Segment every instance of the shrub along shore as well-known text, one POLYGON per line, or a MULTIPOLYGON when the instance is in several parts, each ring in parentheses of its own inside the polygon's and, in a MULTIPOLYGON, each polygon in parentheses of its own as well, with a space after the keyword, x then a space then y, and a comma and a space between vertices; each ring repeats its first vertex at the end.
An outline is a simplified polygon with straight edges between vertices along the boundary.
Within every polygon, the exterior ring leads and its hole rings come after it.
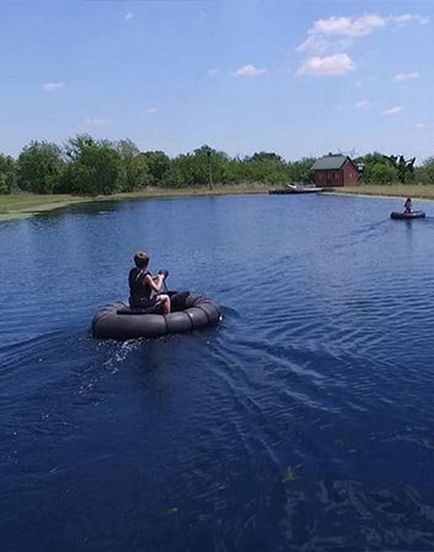
MULTIPOLYGON (((311 168, 316 158, 305 158, 295 161, 288 161, 276 153, 260 151, 249 156, 232 156, 205 145, 190 152, 172 157, 161 151, 141 151, 130 139, 115 141, 96 139, 86 133, 72 138, 62 145, 43 141, 33 141, 24 147, 16 159, 0 152, 0 218, 22 216, 81 202, 143 198, 252 193, 262 193, 273 187, 289 182, 306 183, 312 182, 313 176, 311 168)), ((386 196, 407 196, 431 199, 434 186, 434 157, 427 159, 419 166, 415 166, 415 158, 407 160, 401 155, 388 155, 375 152, 353 159, 363 169, 360 186, 353 189, 340 189, 338 193, 350 193, 386 196)))
MULTIPOLYGON (((236 186, 224 185, 216 185, 211 191, 207 186, 186 189, 166 188, 151 188, 141 191, 91 197, 85 196, 75 196, 64 194, 37 195, 31 194, 0 195, 0 221, 16 218, 22 218, 47 211, 59 209, 70 205, 106 201, 120 201, 159 198, 165 198, 188 197, 253 194, 266 194, 271 187, 265 184, 241 184, 236 186)), ((395 197, 401 199, 408 197, 415 199, 434 200, 434 186, 410 185, 393 185, 383 186, 362 184, 356 187, 337 188, 322 192, 327 195, 351 195, 381 197, 395 197)), ((283 196, 282 201, 292 201, 287 196, 283 196)))
MULTIPOLYGON (((313 177, 311 169, 316 158, 305 158, 290 162, 274 152, 261 151, 248 156, 232 156, 204 145, 188 153, 170 157, 164 151, 142 151, 130 140, 109 141, 96 139, 85 133, 70 139, 63 145, 42 141, 33 141, 24 147, 16 159, 0 152, 0 194, 13 194, 19 191, 35 194, 63 194, 79 196, 97 196, 140 191, 152 188, 183 189, 198 188, 208 185, 211 189, 215 183, 224 186, 261 183, 265 185, 276 185, 288 182, 311 182, 313 177)), ((415 158, 407 160, 401 155, 389 155, 375 152, 353 159, 363 170, 362 183, 383 185, 398 184, 434 184, 434 156, 415 166, 415 158)))

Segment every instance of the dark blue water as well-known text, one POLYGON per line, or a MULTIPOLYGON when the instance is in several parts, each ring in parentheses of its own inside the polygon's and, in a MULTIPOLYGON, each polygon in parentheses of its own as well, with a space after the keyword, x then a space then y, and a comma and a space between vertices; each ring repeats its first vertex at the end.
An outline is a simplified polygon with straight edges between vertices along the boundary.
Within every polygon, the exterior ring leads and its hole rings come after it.
MULTIPOLYGON (((1 494, 0 549, 8 552, 113 551, 161 552, 184 551, 333 551, 434 550, 434 220, 392 221, 387 217, 401 203, 395 200, 330 197, 250 196, 146 201, 76 207, 48 215, 0 224, 0 335, 0 490, 1 494), (205 293, 223 305, 224 319, 220 327, 187 335, 122 343, 96 341, 89 335, 89 323, 97 306, 127 296, 126 279, 132 254, 139 248, 151 252, 153 269, 169 268, 171 288, 205 293)), ((417 204, 429 213, 432 206, 417 204)))

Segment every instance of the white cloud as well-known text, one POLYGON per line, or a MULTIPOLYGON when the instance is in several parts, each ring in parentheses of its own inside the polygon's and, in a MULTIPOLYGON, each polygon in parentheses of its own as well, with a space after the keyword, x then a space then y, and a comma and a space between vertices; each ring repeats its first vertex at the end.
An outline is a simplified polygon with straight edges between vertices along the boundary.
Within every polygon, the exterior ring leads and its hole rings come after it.
POLYGON ((315 56, 308 59, 305 63, 301 65, 297 72, 298 75, 327 76, 341 76, 355 69, 355 64, 351 58, 345 52, 323 57, 315 56))
POLYGON ((312 26, 308 31, 306 40, 296 48, 299 52, 307 51, 315 53, 323 54, 348 48, 357 38, 369 35, 378 30, 381 30, 391 25, 397 28, 403 27, 410 24, 418 24, 423 25, 430 22, 429 18, 411 14, 384 17, 377 14, 369 14, 359 17, 351 17, 333 16, 327 19, 320 19, 314 22, 312 26))
POLYGON ((376 29, 385 27, 386 23, 383 18, 375 14, 371 14, 356 18, 346 17, 332 17, 328 19, 321 19, 316 21, 311 32, 326 35, 344 36, 353 37, 364 36, 370 34, 376 29))
POLYGON ((403 111, 403 106, 402 106, 398 105, 400 106, 395 106, 384 111, 383 110, 383 115, 389 116, 398 114, 403 111))
POLYGON ((157 108, 153 107, 149 108, 145 110, 145 114, 146 114, 150 115, 155 113, 157 112, 157 108))
POLYGON ((310 34, 309 30, 309 35, 307 39, 296 48, 296 51, 301 52, 308 52, 320 54, 325 54, 330 51, 337 50, 347 49, 351 45, 351 41, 347 39, 343 40, 341 39, 333 41, 322 35, 314 33, 310 34))
POLYGON ((217 69, 214 68, 207 71, 207 76, 212 77, 216 76, 221 72, 217 69))
POLYGON ((426 128, 426 124, 422 123, 417 123, 416 125, 415 123, 415 128, 420 129, 426 128))
POLYGON ((418 71, 413 71, 415 72, 403 73, 398 73, 393 76, 395 82, 402 82, 412 80, 419 78, 420 75, 418 71))
POLYGON ((123 21, 125 22, 123 23, 128 23, 130 20, 134 18, 134 14, 131 12, 127 12, 124 17, 123 21))
POLYGON ((235 77, 256 77, 264 75, 267 71, 264 69, 257 69, 254 65, 250 64, 248 64, 238 69, 234 74, 235 77))
POLYGON ((413 14, 404 14, 397 16, 391 16, 387 19, 392 23, 394 23, 400 26, 404 26, 408 24, 413 24, 411 23, 422 25, 426 25, 430 23, 430 19, 431 18, 413 14))
POLYGON ((363 101, 356 102, 353 106, 359 109, 369 109, 372 105, 370 101, 366 100, 361 100, 363 101))
POLYGON ((377 29, 385 28, 386 24, 385 19, 375 14, 358 17, 332 17, 315 21, 309 30, 307 39, 297 47, 297 51, 309 51, 323 53, 338 48, 342 48, 350 46, 354 38, 368 35, 377 29))
POLYGON ((42 89, 46 92, 54 92, 63 88, 64 88, 64 83, 62 82, 47 82, 42 85, 42 89))
POLYGON ((94 127, 103 126, 109 123, 104 119, 86 116, 81 123, 81 126, 88 127, 94 127))

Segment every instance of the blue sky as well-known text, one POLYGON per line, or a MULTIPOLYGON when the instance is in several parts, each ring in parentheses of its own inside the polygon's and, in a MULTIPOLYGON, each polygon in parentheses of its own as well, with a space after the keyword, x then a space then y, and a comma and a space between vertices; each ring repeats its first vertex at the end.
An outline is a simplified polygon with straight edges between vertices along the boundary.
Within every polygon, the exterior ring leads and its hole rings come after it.
POLYGON ((172 155, 189 151, 205 143, 234 155, 247 155, 259 150, 276 151, 289 160, 336 151, 364 153, 375 150, 418 157, 419 161, 434 154, 434 5, 433 1, 307 0, 110 0, 2 0, 0 4, 0 151, 14 155, 32 139, 43 139, 60 143, 80 132, 113 139, 132 138, 142 150, 161 149, 172 155))

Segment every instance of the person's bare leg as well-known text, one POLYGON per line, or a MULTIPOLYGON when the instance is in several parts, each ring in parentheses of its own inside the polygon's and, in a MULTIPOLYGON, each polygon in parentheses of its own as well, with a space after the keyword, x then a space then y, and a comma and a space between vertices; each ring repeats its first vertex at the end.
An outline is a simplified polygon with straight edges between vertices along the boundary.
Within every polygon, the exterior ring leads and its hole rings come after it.
POLYGON ((160 297, 162 304, 163 314, 165 315, 170 314, 171 310, 171 302, 170 297, 166 295, 165 295, 160 296, 160 297))

